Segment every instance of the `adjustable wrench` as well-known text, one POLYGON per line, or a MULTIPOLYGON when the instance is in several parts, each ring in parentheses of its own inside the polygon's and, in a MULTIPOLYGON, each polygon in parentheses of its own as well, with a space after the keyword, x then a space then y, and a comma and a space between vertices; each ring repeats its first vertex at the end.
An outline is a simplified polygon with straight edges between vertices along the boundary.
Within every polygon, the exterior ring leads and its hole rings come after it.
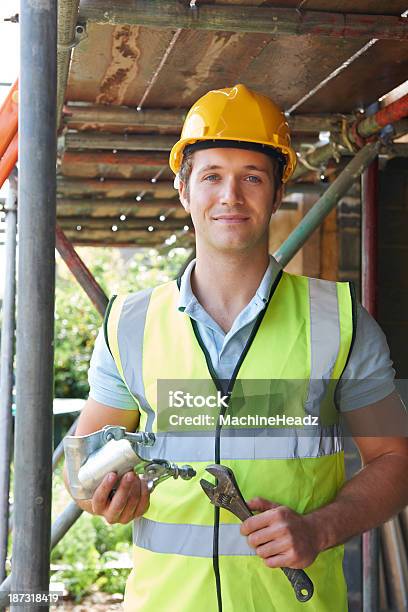
MULTIPOLYGON (((233 471, 229 468, 225 466, 215 464, 207 467, 206 470, 218 480, 216 486, 204 479, 200 479, 201 486, 213 505, 226 509, 243 521, 252 516, 252 513, 246 504, 235 478, 233 471)), ((312 597, 314 590, 313 583, 303 570, 283 567, 282 570, 290 582, 295 592, 297 599, 301 602, 306 602, 312 597)))

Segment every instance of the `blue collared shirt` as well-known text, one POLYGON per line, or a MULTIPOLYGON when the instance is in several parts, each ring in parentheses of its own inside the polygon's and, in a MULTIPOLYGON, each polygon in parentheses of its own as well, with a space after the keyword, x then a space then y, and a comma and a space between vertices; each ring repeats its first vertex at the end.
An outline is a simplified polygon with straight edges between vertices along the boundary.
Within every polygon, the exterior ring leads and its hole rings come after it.
POLYGON ((195 260, 191 261, 183 274, 180 285, 180 292, 179 309, 197 322, 198 331, 209 354, 213 368, 219 379, 228 380, 232 377, 233 371, 251 333, 257 317, 267 304, 272 286, 281 268, 276 260, 270 255, 269 265, 255 294, 251 300, 236 317, 230 330, 226 334, 222 329, 206 311, 198 301, 191 288, 191 275, 195 265, 195 260))

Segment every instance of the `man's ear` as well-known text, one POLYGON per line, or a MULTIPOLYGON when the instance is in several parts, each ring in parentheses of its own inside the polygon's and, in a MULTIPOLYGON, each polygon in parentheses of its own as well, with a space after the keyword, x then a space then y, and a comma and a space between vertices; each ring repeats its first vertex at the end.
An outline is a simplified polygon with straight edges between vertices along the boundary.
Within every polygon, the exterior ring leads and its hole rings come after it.
POLYGON ((279 187, 277 189, 275 193, 275 196, 273 206, 272 214, 276 213, 280 206, 281 205, 284 193, 284 185, 282 182, 279 187))
POLYGON ((189 200, 187 195, 186 184, 186 183, 180 180, 179 181, 179 185, 178 189, 180 202, 187 213, 190 213, 190 205, 189 200))

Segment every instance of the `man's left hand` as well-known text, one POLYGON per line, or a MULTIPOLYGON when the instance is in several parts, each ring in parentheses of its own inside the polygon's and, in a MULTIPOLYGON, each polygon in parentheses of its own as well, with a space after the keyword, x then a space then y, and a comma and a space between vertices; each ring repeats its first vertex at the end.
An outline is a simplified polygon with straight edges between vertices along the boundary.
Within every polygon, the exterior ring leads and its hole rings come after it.
POLYGON ((262 498, 255 498, 246 503, 251 510, 260 512, 242 523, 240 531, 242 535, 248 536, 248 544, 256 550, 257 555, 261 557, 267 566, 272 568, 287 567, 298 569, 302 569, 310 565, 315 559, 319 551, 315 529, 309 515, 304 516, 299 514, 287 507, 281 506, 262 498))

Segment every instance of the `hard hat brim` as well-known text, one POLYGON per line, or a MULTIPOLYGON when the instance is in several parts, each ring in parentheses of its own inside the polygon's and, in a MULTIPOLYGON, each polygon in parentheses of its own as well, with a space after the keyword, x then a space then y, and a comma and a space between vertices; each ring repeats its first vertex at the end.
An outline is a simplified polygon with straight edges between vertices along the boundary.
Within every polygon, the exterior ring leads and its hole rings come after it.
POLYGON ((203 138, 195 139, 183 139, 178 141, 171 150, 170 154, 169 163, 170 167, 175 174, 179 172, 185 150, 189 148, 190 152, 194 152, 193 146, 198 145, 196 150, 202 149, 219 148, 227 147, 234 148, 250 149, 265 153, 270 155, 273 150, 277 151, 277 155, 283 155, 285 162, 285 166, 282 177, 282 182, 287 182, 296 167, 297 159, 292 148, 288 147, 277 140, 276 144, 270 142, 246 139, 234 140, 227 138, 218 138, 214 139, 203 138), (249 147, 244 145, 256 145, 253 147, 249 147), (209 143, 202 146, 199 145, 202 143, 209 143))

